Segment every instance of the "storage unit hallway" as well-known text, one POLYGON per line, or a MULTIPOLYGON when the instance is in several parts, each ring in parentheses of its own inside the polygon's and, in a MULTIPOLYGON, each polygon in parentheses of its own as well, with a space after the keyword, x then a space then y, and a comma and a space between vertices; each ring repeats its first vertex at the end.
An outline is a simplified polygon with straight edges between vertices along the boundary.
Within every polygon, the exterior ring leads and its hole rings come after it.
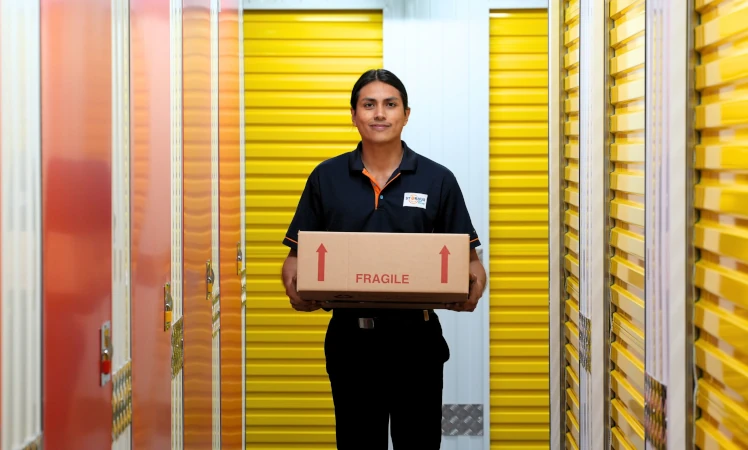
MULTIPOLYGON (((424 310, 423 304, 398 311, 408 338, 389 348, 353 346, 349 361, 370 361, 385 350, 403 355, 392 380, 406 383, 405 365, 449 354, 441 381, 441 401, 428 402, 428 385, 438 393, 438 378, 419 377, 421 401, 398 395, 405 416, 381 414, 380 436, 363 436, 358 446, 385 445, 385 427, 391 427, 388 449, 399 450, 401 439, 428 439, 417 427, 428 415, 414 412, 431 404, 431 438, 444 450, 748 450, 748 107, 748 0, 67 0, 0 0, 0 450, 171 449, 334 450, 339 431, 355 414, 336 417, 328 365, 331 315, 364 290, 370 302, 439 302, 438 294, 460 295, 484 287, 474 311, 424 310), (326 213, 324 236, 358 219, 368 231, 417 229, 428 234, 417 271, 405 246, 390 253, 384 244, 411 237, 344 242, 349 263, 340 263, 326 239, 300 267, 316 269, 307 291, 346 271, 355 271, 351 283, 334 291, 333 311, 296 312, 282 280, 291 223, 300 202, 326 213), (391 95, 378 114, 397 126, 405 90, 409 109, 401 137, 409 149, 390 176, 367 156, 350 158, 342 175, 306 183, 324 161, 356 150, 365 129, 388 136, 393 127, 361 125, 378 103, 371 99, 352 116, 353 85, 366 70, 383 68, 398 76, 405 88, 375 83, 391 95), (433 282, 403 284, 433 265, 433 282), (442 230, 458 230, 447 245, 437 245, 442 230), (486 279, 477 284, 465 273, 485 270, 486 279), (365 265, 407 254, 374 270, 365 265), (460 256, 478 241, 473 260, 460 256), (457 271, 466 283, 451 290, 457 271), (458 252, 450 248, 459 239, 469 243, 458 252)), ((381 336, 395 314, 370 304, 345 309, 360 335, 381 336)), ((387 395, 360 395, 359 404, 368 409, 387 395)))

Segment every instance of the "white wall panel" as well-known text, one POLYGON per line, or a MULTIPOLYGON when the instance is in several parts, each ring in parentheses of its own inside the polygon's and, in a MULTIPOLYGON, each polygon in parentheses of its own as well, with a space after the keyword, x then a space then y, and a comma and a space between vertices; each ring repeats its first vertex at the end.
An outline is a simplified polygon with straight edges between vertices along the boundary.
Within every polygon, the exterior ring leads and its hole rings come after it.
POLYGON ((219 31, 218 16, 220 4, 220 0, 212 0, 210 4, 210 43, 211 53, 210 57, 211 65, 210 69, 211 77, 211 216, 211 258, 214 275, 212 296, 212 427, 213 433, 212 440, 213 450, 221 450, 221 398, 220 327, 220 252, 219 229, 219 94, 219 75, 218 71, 219 57, 219 31))
MULTIPOLYGON (((246 161, 245 113, 245 77, 240 75, 239 88, 240 119, 239 130, 240 128, 240 158, 238 162, 240 166, 240 180, 242 180, 240 190, 240 225, 242 231, 246 226, 246 183, 244 182, 246 175, 246 166, 243 162, 246 161)), ((241 247, 243 254, 241 265, 241 302, 242 306, 241 315, 241 341, 242 361, 246 361, 246 253, 246 233, 241 232, 241 247)), ((239 14, 238 20, 239 34, 239 43, 244 43, 244 14, 239 14)), ((244 74, 244 45, 239 45, 239 66, 240 74, 244 74)), ((246 448, 246 414, 242 414, 242 448, 246 448)), ((246 411, 246 383, 242 382, 242 411, 246 411)), ((242 364, 242 379, 246 381, 246 364, 242 364)))
POLYGON ((40 0, 0 0, 0 53, 2 57, 0 68, 0 91, 1 129, 0 152, 2 171, 0 176, 2 213, 0 236, 2 247, 2 286, 0 312, 2 334, 0 354, 2 360, 0 426, 0 450, 15 450, 37 442, 41 438, 42 400, 41 345, 42 322, 41 259, 41 190, 40 93, 40 0))
POLYGON ((220 279, 219 212, 219 107, 219 80, 218 65, 219 61, 218 16, 219 0, 212 0, 210 6, 210 59, 211 63, 210 72, 211 112, 211 228, 211 260, 213 264, 212 270, 214 275, 212 297, 220 296, 220 279))
POLYGON ((549 64, 548 107, 549 129, 549 173, 548 177, 549 193, 549 345, 550 444, 552 449, 561 448, 565 438, 565 408, 564 404, 565 382, 562 374, 564 370, 564 297, 563 260, 564 249, 564 212, 562 194, 564 190, 564 176, 561 161, 563 157, 565 116, 562 95, 564 88, 562 81, 563 55, 564 40, 563 32, 565 1, 559 0, 551 0, 548 11, 549 23, 549 64))
POLYGON ((131 409, 132 402, 131 385, 131 320, 130 267, 130 130, 129 23, 129 0, 112 0, 111 6, 112 59, 112 243, 112 339, 113 351, 112 355, 113 383, 113 439, 112 448, 116 450, 130 449, 132 444, 131 409))
MULTIPOLYGON (((183 340, 175 337, 181 336, 183 307, 182 288, 183 255, 182 236, 183 211, 182 180, 182 94, 182 0, 170 0, 170 74, 171 96, 170 103, 171 125, 171 228, 172 232, 171 249, 171 292, 173 301, 172 344, 172 366, 174 362, 174 356, 179 346, 183 347, 183 340)), ((172 414, 171 446, 172 450, 180 450, 184 447, 183 382, 183 372, 180 368, 172 377, 172 414)))
POLYGON ((609 312, 606 291, 608 284, 606 270, 607 239, 606 234, 606 188, 607 184, 605 126, 606 97, 605 93, 606 55, 606 36, 605 3, 598 0, 580 0, 580 160, 580 326, 580 436, 579 448, 584 449, 604 449, 608 434, 608 416, 606 399, 608 395, 608 353, 609 338, 607 334, 609 312))
POLYGON ((653 175, 646 178, 646 228, 654 238, 646 238, 646 366, 646 408, 645 431, 648 448, 692 448, 693 404, 693 345, 692 326, 693 302, 691 272, 693 238, 691 232, 693 200, 688 193, 693 191, 688 179, 693 170, 690 161, 694 158, 689 126, 693 112, 691 108, 692 71, 689 65, 689 53, 693 51, 693 31, 690 26, 693 3, 687 1, 647 0, 646 5, 647 54, 646 67, 646 172, 653 175))
MULTIPOLYGON (((384 9, 384 67, 400 77, 408 91, 411 115, 402 137, 415 151, 444 165, 453 171, 463 191, 474 225, 481 240, 484 265, 488 263, 488 166, 489 10, 486 0, 415 0, 406 2, 390 2, 384 9)), ((451 360, 445 365, 444 404, 483 404, 483 436, 444 436, 442 446, 444 450, 468 450, 488 448, 489 411, 488 384, 488 298, 486 294, 474 313, 438 312, 451 352, 451 360)))

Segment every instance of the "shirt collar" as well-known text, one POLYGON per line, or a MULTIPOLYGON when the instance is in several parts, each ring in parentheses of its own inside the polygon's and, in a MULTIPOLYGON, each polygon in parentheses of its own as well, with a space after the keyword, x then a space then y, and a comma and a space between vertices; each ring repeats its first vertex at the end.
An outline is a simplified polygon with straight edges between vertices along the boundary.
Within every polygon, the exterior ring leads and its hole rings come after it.
MULTIPOLYGON (((406 145, 405 141, 402 141, 403 155, 399 168, 400 171, 415 171, 417 166, 417 154, 406 145)), ((351 152, 349 158, 349 166, 350 170, 359 172, 364 170, 364 165, 362 159, 362 142, 360 141, 357 146, 356 149, 351 152)))

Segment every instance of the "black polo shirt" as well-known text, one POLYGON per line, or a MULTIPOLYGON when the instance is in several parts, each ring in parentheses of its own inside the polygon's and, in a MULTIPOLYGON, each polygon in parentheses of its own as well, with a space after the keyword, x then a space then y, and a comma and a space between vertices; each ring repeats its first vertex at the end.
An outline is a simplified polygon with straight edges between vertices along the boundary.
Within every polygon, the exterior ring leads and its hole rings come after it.
POLYGON ((441 233, 470 234, 470 249, 480 246, 480 242, 470 217, 462 192, 454 175, 450 170, 434 161, 415 152, 403 141, 403 155, 401 163, 384 186, 379 187, 365 169, 362 159, 362 145, 360 141, 355 150, 324 161, 315 168, 309 176, 283 243, 293 249, 297 249, 298 231, 366 232, 441 233))

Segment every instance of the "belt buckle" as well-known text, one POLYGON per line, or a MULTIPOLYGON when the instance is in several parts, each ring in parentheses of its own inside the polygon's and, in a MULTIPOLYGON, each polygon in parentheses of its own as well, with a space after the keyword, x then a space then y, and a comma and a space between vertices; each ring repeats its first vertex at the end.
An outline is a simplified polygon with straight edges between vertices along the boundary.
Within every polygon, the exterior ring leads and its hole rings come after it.
POLYGON ((359 328, 364 329, 374 329, 374 319, 372 318, 358 318, 359 328))

